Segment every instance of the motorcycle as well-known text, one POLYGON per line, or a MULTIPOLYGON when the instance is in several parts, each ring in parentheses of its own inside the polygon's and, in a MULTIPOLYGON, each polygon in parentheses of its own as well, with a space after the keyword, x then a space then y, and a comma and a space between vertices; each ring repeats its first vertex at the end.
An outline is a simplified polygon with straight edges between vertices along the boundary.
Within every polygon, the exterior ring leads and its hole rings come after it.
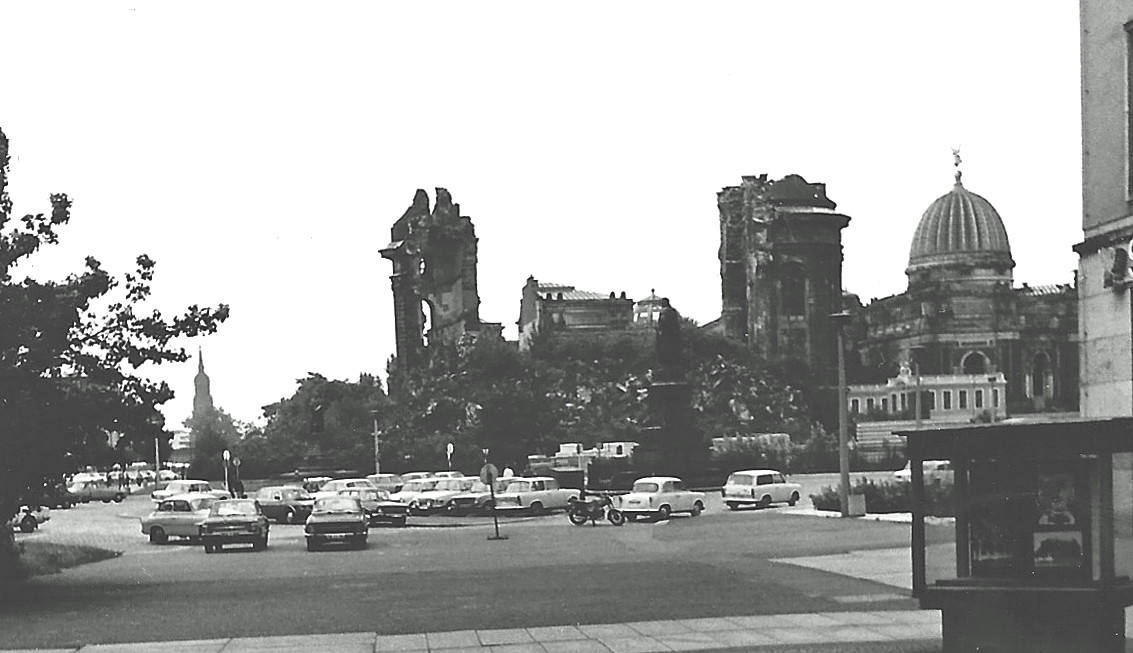
POLYGON ((595 526, 599 520, 605 519, 615 526, 622 526, 626 520, 624 514, 614 506, 610 495, 604 494, 591 494, 583 499, 572 497, 568 502, 567 514, 571 523, 578 526, 585 525, 588 521, 595 526))

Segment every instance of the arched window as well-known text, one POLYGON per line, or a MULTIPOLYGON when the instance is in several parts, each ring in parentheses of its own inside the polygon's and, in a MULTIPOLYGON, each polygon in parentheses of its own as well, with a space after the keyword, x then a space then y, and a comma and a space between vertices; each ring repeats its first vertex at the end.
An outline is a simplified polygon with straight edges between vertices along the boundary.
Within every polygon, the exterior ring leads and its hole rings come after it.
POLYGON ((979 352, 970 352, 964 358, 962 362, 963 374, 982 374, 986 373, 987 367, 987 361, 984 355, 979 352))
POLYGON ((797 264, 789 264, 784 267, 780 282, 780 307, 783 315, 790 316, 805 316, 806 300, 806 279, 803 267, 797 264))
POLYGON ((1031 377, 1031 394, 1035 397, 1042 397, 1046 395, 1046 379, 1050 365, 1048 356, 1044 353, 1039 352, 1032 360, 1031 377))

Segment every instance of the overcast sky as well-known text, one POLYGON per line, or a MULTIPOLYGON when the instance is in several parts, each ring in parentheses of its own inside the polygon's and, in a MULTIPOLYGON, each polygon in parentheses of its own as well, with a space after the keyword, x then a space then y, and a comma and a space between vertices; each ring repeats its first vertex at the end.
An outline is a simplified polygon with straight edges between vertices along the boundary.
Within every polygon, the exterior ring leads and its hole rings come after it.
MULTIPOLYGON (((1078 260, 1069 247, 1081 239, 1078 12, 1076 2, 841 2, 399 3, 180 3, 108 2, 0 4, 0 125, 12 143, 10 192, 18 215, 49 210, 49 193, 68 192, 75 206, 62 242, 19 271, 46 280, 80 270, 88 253, 119 274, 143 251, 157 260, 154 306, 168 312, 193 304, 230 303, 233 315, 216 335, 183 343, 203 350, 216 404, 243 421, 260 420, 262 406, 291 395, 308 371, 347 381, 383 370, 395 349, 389 263, 378 254, 418 188, 446 187, 477 227, 482 320, 505 323, 505 336, 515 338, 521 290, 528 275, 597 292, 622 291, 639 300, 654 288, 684 314, 704 324, 720 311, 717 192, 750 174, 796 174, 827 185, 828 194, 852 220, 843 234, 846 289, 868 299, 903 292, 911 236, 925 208, 952 187, 952 147, 962 147, 964 185, 992 202, 1004 220, 1015 257, 1015 284, 1069 283, 1078 260)), ((191 413, 195 360, 146 371, 169 382, 178 395, 163 408, 171 426, 191 413)))

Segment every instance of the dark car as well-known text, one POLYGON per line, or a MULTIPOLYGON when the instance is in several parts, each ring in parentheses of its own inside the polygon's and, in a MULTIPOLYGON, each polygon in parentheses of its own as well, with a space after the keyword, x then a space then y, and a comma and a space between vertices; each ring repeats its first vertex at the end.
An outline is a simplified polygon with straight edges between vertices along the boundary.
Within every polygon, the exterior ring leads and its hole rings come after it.
POLYGON ((261 509, 266 517, 277 522, 293 524, 303 523, 310 514, 315 499, 303 488, 298 486, 270 486, 259 489, 254 498, 259 502, 261 509))
POLYGON ((315 501, 311 515, 307 518, 305 530, 308 551, 314 551, 329 542, 339 542, 361 548, 365 547, 368 535, 368 516, 357 498, 346 496, 337 495, 330 497, 320 498, 315 501))
POLYGON ((218 501, 213 504, 208 515, 199 525, 199 535, 206 553, 218 552, 226 545, 239 543, 252 545, 252 549, 258 551, 268 548, 269 522, 254 499, 233 499, 224 501, 218 501))
POLYGON ((45 484, 41 492, 36 493, 35 496, 29 496, 25 503, 31 503, 46 506, 55 509, 66 509, 83 502, 83 498, 76 494, 69 491, 65 483, 45 484))
POLYGON ((339 491, 339 495, 357 498, 367 514, 370 526, 383 523, 399 526, 405 526, 410 507, 406 504, 390 500, 388 491, 376 488, 349 488, 339 491))

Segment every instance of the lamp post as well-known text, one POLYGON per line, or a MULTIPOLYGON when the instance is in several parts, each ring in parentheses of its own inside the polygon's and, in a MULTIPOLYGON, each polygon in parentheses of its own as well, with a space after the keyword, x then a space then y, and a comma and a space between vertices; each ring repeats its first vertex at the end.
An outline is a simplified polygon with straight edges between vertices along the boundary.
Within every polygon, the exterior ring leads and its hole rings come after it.
POLYGON ((373 411, 373 430, 374 450, 375 474, 380 474, 380 435, 381 433, 378 427, 377 411, 373 411))
POLYGON ((838 391, 839 445, 839 472, 840 476, 839 493, 840 508, 842 517, 849 517, 849 486, 850 482, 849 471, 848 424, 847 390, 845 356, 844 329, 852 315, 844 311, 830 315, 837 337, 838 391))
POLYGON ((920 431, 922 424, 922 381, 919 364, 920 356, 925 347, 918 345, 914 345, 909 348, 915 380, 915 391, 916 391, 914 404, 915 416, 915 429, 920 431))

